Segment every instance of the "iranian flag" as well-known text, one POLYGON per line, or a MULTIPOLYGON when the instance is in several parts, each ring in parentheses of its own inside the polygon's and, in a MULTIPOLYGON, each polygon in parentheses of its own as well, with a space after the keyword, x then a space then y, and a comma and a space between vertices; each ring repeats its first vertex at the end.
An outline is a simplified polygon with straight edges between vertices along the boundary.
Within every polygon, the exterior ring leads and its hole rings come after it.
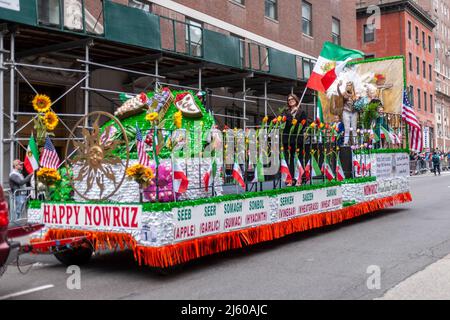
POLYGON ((319 57, 316 63, 312 73, 308 81, 307 86, 309 88, 321 92, 326 92, 338 77, 339 73, 343 71, 347 62, 353 59, 364 58, 364 53, 360 51, 345 48, 329 42, 325 42, 319 57))
POLYGON ((296 185, 298 186, 302 184, 302 176, 304 175, 305 171, 301 163, 301 162, 298 157, 296 157, 295 170, 295 171, 294 175, 296 180, 296 185))
POLYGON ((312 157, 312 175, 310 176, 315 177, 320 176, 322 174, 321 169, 314 155, 312 157))
POLYGON ((209 184, 211 177, 212 177, 213 181, 215 177, 217 172, 217 164, 215 159, 214 158, 208 170, 205 174, 203 178, 204 183, 205 187, 205 191, 208 192, 209 184))
POLYGON ((361 165, 359 161, 355 158, 353 161, 353 165, 355 169, 355 174, 356 172, 359 176, 361 173, 361 165))
POLYGON ((292 176, 290 172, 289 168, 286 161, 284 157, 284 153, 282 151, 281 160, 280 170, 282 177, 282 182, 283 180, 286 184, 291 183, 292 183, 292 176))
POLYGON ((338 181, 343 181, 345 178, 345 176, 342 164, 340 160, 340 156, 338 156, 337 159, 336 173, 336 177, 338 181))
POLYGON ((233 167, 232 176, 239 185, 244 189, 245 189, 245 184, 242 172, 240 166, 237 162, 235 162, 233 167))
POLYGON ((327 179, 327 180, 331 181, 335 179, 335 177, 332 169, 330 165, 327 160, 328 159, 325 159, 324 166, 324 174, 327 179))
POLYGON ((179 193, 184 193, 187 191, 189 183, 184 171, 181 167, 177 161, 174 161, 173 166, 173 177, 174 181, 173 182, 173 186, 174 192, 179 193))
POLYGON ((255 176, 252 182, 252 183, 263 182, 265 181, 264 168, 262 163, 260 159, 258 159, 256 166, 255 176))
POLYGON ((305 173, 306 181, 309 181, 311 178, 311 160, 309 160, 305 168, 305 173))
POLYGON ((31 173, 38 169, 39 167, 38 158, 39 160, 39 154, 38 150, 33 134, 32 134, 30 138, 25 159, 24 162, 24 166, 27 172, 31 173))
POLYGON ((386 129, 383 125, 382 127, 381 125, 382 137, 385 138, 388 143, 401 143, 401 141, 397 135, 391 130, 386 129))

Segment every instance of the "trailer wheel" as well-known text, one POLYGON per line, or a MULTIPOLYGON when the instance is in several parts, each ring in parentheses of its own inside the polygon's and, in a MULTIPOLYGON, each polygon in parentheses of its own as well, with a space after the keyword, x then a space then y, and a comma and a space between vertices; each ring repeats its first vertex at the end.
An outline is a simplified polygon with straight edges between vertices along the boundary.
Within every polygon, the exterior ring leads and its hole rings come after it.
POLYGON ((62 263, 67 266, 74 265, 82 265, 88 263, 92 256, 94 250, 90 244, 86 243, 81 246, 76 248, 66 250, 55 253, 54 252, 54 256, 62 263))

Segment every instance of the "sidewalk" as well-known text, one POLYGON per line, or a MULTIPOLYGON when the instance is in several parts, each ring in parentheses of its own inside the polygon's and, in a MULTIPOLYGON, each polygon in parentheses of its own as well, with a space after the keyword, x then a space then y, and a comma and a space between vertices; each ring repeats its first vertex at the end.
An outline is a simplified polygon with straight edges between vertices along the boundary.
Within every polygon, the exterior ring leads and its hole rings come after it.
POLYGON ((395 287, 386 292, 384 296, 375 300, 450 300, 450 254, 444 258, 430 265, 422 271, 415 274, 400 283, 395 287))

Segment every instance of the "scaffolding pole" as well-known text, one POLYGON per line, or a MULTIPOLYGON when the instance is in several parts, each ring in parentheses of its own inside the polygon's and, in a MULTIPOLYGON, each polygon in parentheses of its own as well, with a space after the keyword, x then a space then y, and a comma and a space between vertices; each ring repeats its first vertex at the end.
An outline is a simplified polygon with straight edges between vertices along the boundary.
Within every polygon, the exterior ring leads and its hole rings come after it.
MULTIPOLYGON (((10 102, 10 140, 11 138, 10 145, 10 165, 11 167, 14 159, 14 133, 15 119, 14 115, 15 97, 14 91, 15 87, 15 69, 12 64, 10 67, 10 98, 9 96, 10 102)), ((10 36, 10 60, 13 64, 15 60, 15 35, 13 31, 10 36)))

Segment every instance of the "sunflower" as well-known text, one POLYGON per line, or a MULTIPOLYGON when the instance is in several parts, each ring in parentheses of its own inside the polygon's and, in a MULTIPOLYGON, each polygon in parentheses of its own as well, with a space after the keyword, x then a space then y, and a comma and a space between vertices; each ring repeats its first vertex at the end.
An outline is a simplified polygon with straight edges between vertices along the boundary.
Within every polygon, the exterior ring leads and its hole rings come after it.
POLYGON ((40 113, 44 113, 48 111, 50 108, 52 103, 50 98, 47 95, 37 94, 34 98, 32 102, 33 107, 36 111, 40 113))
POLYGON ((48 112, 46 112, 44 118, 43 116, 44 123, 47 129, 47 130, 52 131, 55 129, 59 122, 57 115, 54 112, 50 111, 48 112))
POLYGON ((37 177, 41 180, 47 185, 51 185, 55 183, 57 181, 61 180, 61 177, 59 173, 56 169, 50 168, 44 168, 46 167, 39 169, 37 173, 37 177))
POLYGON ((148 121, 152 122, 156 120, 158 118, 158 114, 157 112, 154 112, 146 114, 145 120, 146 119, 148 121))

